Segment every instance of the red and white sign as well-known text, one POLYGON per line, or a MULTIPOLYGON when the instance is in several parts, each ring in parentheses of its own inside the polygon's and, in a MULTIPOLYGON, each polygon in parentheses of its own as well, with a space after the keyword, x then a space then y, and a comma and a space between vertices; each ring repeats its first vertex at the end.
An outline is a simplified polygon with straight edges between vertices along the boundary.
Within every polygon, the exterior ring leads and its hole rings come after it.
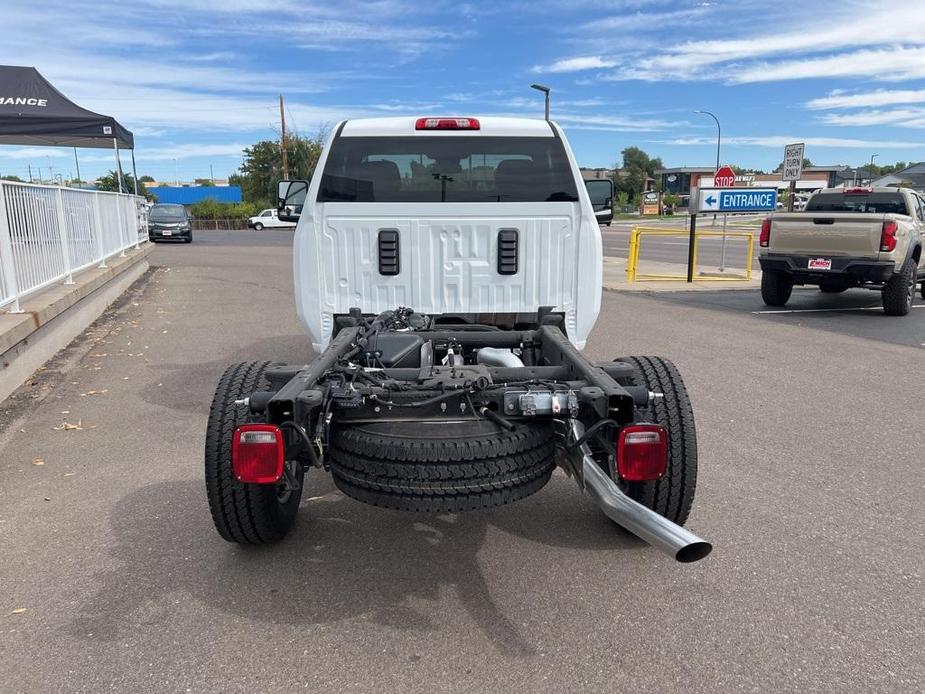
POLYGON ((731 167, 727 166, 722 166, 714 173, 714 186, 718 188, 725 188, 734 187, 735 181, 735 174, 731 167))
POLYGON ((832 260, 823 258, 810 258, 808 261, 808 269, 813 270, 831 270, 832 264, 832 260))

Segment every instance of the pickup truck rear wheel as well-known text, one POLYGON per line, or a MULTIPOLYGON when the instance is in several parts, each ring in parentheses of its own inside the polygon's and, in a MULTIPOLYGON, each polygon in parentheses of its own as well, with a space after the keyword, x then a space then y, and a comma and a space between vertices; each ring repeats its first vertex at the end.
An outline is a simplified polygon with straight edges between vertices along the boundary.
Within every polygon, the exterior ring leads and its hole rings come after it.
POLYGON ((232 465, 232 445, 234 430, 240 425, 250 421, 248 406, 234 403, 260 390, 269 390, 270 385, 263 374, 271 362, 244 362, 228 367, 219 381, 210 411, 207 427, 205 450, 205 476, 207 495, 214 524, 220 535, 227 541, 242 544, 265 544, 281 540, 294 524, 302 492, 304 472, 299 464, 292 471, 298 483, 298 489, 284 489, 275 485, 243 484, 234 477, 232 465))
POLYGON ((636 367, 636 373, 626 385, 644 386, 651 392, 662 393, 663 397, 652 400, 647 408, 637 408, 636 421, 658 423, 668 431, 669 457, 667 471, 658 481, 627 483, 620 480, 615 470, 611 470, 612 477, 631 498, 680 525, 686 522, 695 494, 698 464, 696 430, 690 400, 681 376, 672 362, 659 357, 636 356, 617 359, 636 367))
POLYGON ((908 314, 912 308, 915 290, 916 263, 911 257, 902 266, 899 272, 893 275, 882 288, 882 304, 885 315, 903 316, 908 314))
POLYGON ((370 423, 335 427, 328 458, 335 483, 346 495, 373 505, 400 510, 435 512, 455 512, 498 506, 527 497, 546 485, 554 468, 553 428, 550 421, 522 422, 511 432, 485 419, 460 421, 418 421, 370 423))
POLYGON ((784 306, 791 296, 793 285, 793 281, 791 277, 783 273, 772 271, 765 271, 762 273, 761 288, 761 292, 762 298, 765 304, 771 306, 784 306))

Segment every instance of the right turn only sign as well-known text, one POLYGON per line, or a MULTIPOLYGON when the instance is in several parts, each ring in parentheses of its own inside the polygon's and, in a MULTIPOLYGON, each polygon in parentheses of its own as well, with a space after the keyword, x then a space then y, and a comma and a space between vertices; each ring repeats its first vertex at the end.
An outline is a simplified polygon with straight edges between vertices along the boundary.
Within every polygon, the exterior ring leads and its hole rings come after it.
POLYGON ((804 143, 787 144, 785 147, 782 181, 796 181, 800 179, 802 175, 804 151, 804 143))

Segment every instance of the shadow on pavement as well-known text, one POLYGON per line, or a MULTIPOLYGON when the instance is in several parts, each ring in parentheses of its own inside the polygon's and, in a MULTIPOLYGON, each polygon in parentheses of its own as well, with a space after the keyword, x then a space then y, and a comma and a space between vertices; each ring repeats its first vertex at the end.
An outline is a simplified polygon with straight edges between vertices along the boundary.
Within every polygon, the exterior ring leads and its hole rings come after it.
POLYGON ((306 334, 294 334, 260 339, 235 349, 231 354, 210 362, 183 362, 159 364, 157 378, 140 389, 140 397, 147 403, 171 409, 189 412, 207 412, 220 377, 227 367, 238 362, 264 360, 295 364, 306 364, 315 356, 306 334))
MULTIPOLYGON (((491 526, 537 543, 586 550, 639 550, 646 545, 613 525, 594 509, 580 504, 574 482, 557 475, 546 490, 517 504, 485 512, 432 515, 383 510, 353 501, 337 492, 329 479, 316 472, 312 474, 296 528, 285 541, 270 547, 240 547, 220 541, 208 517, 203 482, 192 480, 152 484, 119 500, 110 517, 115 539, 115 566, 96 577, 91 593, 81 595, 79 616, 70 628, 79 636, 107 640, 117 639, 120 632, 151 628, 169 622, 170 594, 183 591, 219 611, 252 620, 283 624, 319 624, 366 615, 380 625, 403 630, 428 631, 438 628, 428 611, 419 601, 439 602, 445 589, 452 589, 474 622, 502 654, 518 657, 533 655, 533 647, 495 603, 477 557, 491 526), (565 491, 575 496, 572 504, 554 503, 565 491)), ((544 580, 542 561, 537 561, 533 586, 523 592, 524 599, 543 600, 542 591, 559 592, 563 587, 544 580)))

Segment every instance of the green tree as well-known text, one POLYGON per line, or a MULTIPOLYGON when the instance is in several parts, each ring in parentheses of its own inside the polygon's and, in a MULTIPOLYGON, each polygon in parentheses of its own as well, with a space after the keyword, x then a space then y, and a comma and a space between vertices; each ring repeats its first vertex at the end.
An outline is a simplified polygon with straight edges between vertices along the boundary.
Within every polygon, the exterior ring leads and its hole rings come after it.
POLYGON ((139 177, 139 182, 142 183, 151 183, 156 182, 154 178, 152 176, 148 175, 143 175, 139 177))
POLYGON ((203 178, 194 178, 194 184, 201 187, 214 187, 214 184, 211 179, 203 178))
MULTIPOLYGON (((259 206, 268 207, 275 205, 276 199, 277 182, 283 178, 280 146, 278 142, 273 140, 262 140, 244 150, 244 160, 240 168, 240 174, 229 177, 229 184, 241 186, 244 200, 255 203, 259 206)), ((324 132, 312 137, 293 135, 287 137, 287 160, 290 179, 310 179, 322 151, 324 132)))
MULTIPOLYGON (((97 190, 115 192, 119 192, 118 176, 115 171, 111 170, 108 173, 98 179, 96 183, 97 190)), ((122 188, 123 192, 133 193, 134 189, 134 178, 129 174, 122 173, 122 188)), ((154 200, 154 196, 148 192, 143 181, 139 178, 138 185, 138 194, 145 197, 150 200, 154 200)))
POLYGON ((5 176, 0 176, 0 180, 5 180, 15 182, 23 182, 23 179, 15 175, 3 175, 5 176))
POLYGON ((655 178, 655 171, 664 167, 660 158, 650 158, 648 154, 638 147, 630 146, 621 151, 623 175, 615 177, 614 184, 617 191, 625 192, 630 200, 635 200, 637 196, 646 190, 647 179, 655 178))

